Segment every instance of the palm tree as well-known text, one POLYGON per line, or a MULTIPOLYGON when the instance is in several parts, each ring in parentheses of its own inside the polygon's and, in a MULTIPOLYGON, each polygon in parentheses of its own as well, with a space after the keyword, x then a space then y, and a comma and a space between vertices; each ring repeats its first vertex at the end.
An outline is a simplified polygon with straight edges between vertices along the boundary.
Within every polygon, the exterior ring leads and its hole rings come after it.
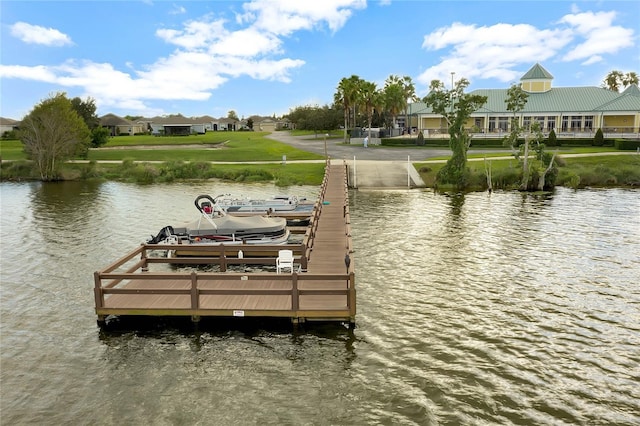
MULTIPOLYGON (((334 102, 343 106, 344 112, 344 142, 347 143, 347 130, 349 127, 350 108, 355 108, 355 104, 357 103, 358 87, 358 82, 361 81, 360 77, 353 75, 349 78, 343 78, 338 85, 337 91, 334 95, 334 102)), ((354 111, 354 117, 355 115, 355 109, 354 111)))
POLYGON ((383 103, 383 99, 380 93, 377 89, 375 83, 366 81, 361 81, 359 85, 359 102, 364 108, 367 116, 368 130, 368 138, 371 139, 371 128, 374 109, 379 109, 381 104, 383 103))
POLYGON ((612 91, 619 92, 620 85, 623 75, 620 71, 614 70, 609 72, 605 78, 603 82, 606 88, 612 91))
POLYGON ((633 84, 638 85, 639 81, 639 80, 638 76, 636 72, 627 72, 622 78, 622 83, 625 88, 633 84))
POLYGON ((385 108, 388 111, 392 118, 391 128, 395 127, 397 115, 403 110, 406 109, 407 101, 405 94, 404 88, 396 76, 391 76, 386 80, 383 93, 385 108))
POLYGON ((410 102, 414 102, 418 100, 415 91, 415 86, 412 81, 411 77, 407 76, 400 77, 395 75, 391 75, 387 80, 390 84, 398 84, 402 87, 403 95, 403 101, 401 110, 404 109, 405 113, 405 125, 410 129, 409 116, 408 118, 407 107, 410 102))

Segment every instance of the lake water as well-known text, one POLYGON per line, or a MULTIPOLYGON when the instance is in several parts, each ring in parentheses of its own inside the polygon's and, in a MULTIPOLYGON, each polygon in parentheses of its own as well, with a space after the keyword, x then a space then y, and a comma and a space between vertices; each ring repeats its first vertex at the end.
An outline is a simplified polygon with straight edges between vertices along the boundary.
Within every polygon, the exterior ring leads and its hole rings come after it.
MULTIPOLYGON (((271 185, 205 183, 144 186, 110 183, 1 183, 0 423, 8 425, 41 424, 105 425, 388 424, 418 425, 473 424, 640 424, 640 190, 557 190, 553 195, 537 196, 510 192, 440 195, 425 191, 351 191, 350 196, 354 240, 358 312, 354 331, 340 324, 307 324, 295 330, 288 321, 204 318, 196 328, 188 319, 110 319, 105 330, 96 326, 92 274, 134 248, 165 225, 190 220, 196 212, 193 201, 198 194, 275 195, 284 191, 271 185)), ((315 199, 317 187, 296 187, 284 192, 315 199)))

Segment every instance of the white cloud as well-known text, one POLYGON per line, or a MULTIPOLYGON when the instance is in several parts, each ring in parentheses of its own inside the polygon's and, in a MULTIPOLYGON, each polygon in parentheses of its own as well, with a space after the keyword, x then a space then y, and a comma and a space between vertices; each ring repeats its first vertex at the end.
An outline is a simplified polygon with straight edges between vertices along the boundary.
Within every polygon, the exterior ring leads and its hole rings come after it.
POLYGON ((279 36, 287 36, 296 31, 305 30, 311 30, 322 23, 326 23, 332 33, 343 27, 346 22, 351 16, 354 9, 362 9, 366 7, 366 0, 318 0, 310 1, 288 0, 255 0, 243 5, 245 15, 238 16, 241 22, 253 22, 253 26, 263 31, 268 31, 279 36))
POLYGON ((61 46, 73 44, 71 38, 67 35, 53 28, 46 28, 41 26, 33 25, 23 22, 17 22, 11 26, 11 35, 29 44, 37 44, 49 46, 61 46))
POLYGON ((0 78, 18 78, 27 80, 31 80, 49 83, 56 82, 57 77, 55 71, 48 67, 42 65, 30 67, 31 66, 11 65, 0 65, 0 78))
POLYGON ((583 41, 574 46, 571 46, 571 50, 566 53, 562 59, 566 61, 581 60, 586 59, 585 63, 593 63, 602 59, 601 55, 609 53, 615 53, 624 48, 630 47, 634 45, 634 31, 620 26, 612 25, 616 17, 616 12, 601 12, 595 13, 591 12, 577 13, 566 15, 558 21, 561 24, 567 24, 575 34, 578 37, 583 41))
POLYGON ((481 27, 459 23, 455 23, 448 27, 440 28, 424 37, 423 48, 429 50, 451 49, 450 53, 438 64, 426 70, 418 77, 418 81, 427 87, 432 79, 438 79, 448 83, 450 79, 450 73, 455 72, 458 79, 463 77, 472 81, 475 77, 494 78, 504 82, 512 81, 522 73, 515 69, 519 64, 530 64, 548 59, 571 41, 571 34, 564 30, 541 30, 529 24, 507 24, 503 23, 481 27))
POLYGON ((183 30, 165 29, 160 29, 156 31, 156 35, 168 43, 190 50, 194 49, 205 48, 209 45, 218 41, 229 34, 225 27, 225 21, 221 20, 207 21, 205 17, 205 20, 195 21, 189 21, 185 23, 183 30))
POLYGON ((283 53, 281 47, 283 41, 272 34, 258 31, 254 28, 250 28, 229 33, 218 42, 209 46, 208 52, 215 55, 225 55, 247 57, 252 57, 277 54, 283 53))
POLYGON ((169 14, 174 15, 185 14, 186 12, 186 8, 182 6, 175 4, 174 3, 173 8, 169 13, 169 14))
POLYGON ((464 77, 471 81, 475 78, 493 78, 505 83, 517 80, 522 74, 521 65, 529 66, 546 60, 581 61, 581 65, 588 65, 603 61, 606 55, 634 45, 634 30, 615 25, 616 12, 580 12, 575 4, 570 13, 548 28, 540 28, 527 24, 512 24, 500 23, 493 25, 480 27, 470 24, 456 23, 435 30, 424 37, 423 48, 428 51, 448 50, 438 64, 425 70, 416 80, 428 87, 431 80, 438 79, 450 85, 451 72, 455 72, 456 79, 464 77))

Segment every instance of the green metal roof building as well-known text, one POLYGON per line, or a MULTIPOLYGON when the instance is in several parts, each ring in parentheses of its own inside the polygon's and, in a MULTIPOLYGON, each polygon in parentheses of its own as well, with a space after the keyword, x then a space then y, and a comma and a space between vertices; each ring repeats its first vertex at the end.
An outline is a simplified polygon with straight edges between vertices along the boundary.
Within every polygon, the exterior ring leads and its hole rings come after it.
MULTIPOLYGON (((522 89, 528 93, 527 105, 518 115, 521 125, 527 126, 534 121, 540 122, 545 133, 554 128, 559 137, 586 133, 591 134, 601 127, 604 133, 636 134, 640 133, 640 89, 634 84, 621 93, 598 87, 552 87, 553 76, 539 64, 535 64, 520 80, 522 89)), ((513 112, 506 110, 507 89, 479 89, 470 94, 486 96, 488 101, 481 109, 475 112, 467 123, 467 128, 475 133, 494 134, 508 131, 513 112)), ((445 120, 424 103, 412 103, 408 108, 411 124, 427 135, 447 134, 447 126, 445 120)))

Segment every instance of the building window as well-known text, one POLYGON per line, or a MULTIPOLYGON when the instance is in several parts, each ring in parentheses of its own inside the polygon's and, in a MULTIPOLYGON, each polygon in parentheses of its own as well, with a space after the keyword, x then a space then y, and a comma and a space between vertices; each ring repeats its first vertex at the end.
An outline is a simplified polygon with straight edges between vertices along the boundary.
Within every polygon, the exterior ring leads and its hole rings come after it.
POLYGON ((527 116, 523 117, 523 125, 524 129, 529 130, 531 125, 531 117, 527 116))
POLYGON ((574 130, 580 130, 582 126, 582 116, 572 116, 571 119, 571 129, 574 130))
POLYGON ((489 132, 494 132, 496 129, 496 117, 489 117, 489 128, 488 126, 489 132))
POLYGON ((566 132, 568 129, 568 123, 569 117, 567 116, 562 116, 562 128, 561 128, 563 132, 566 132))
POLYGON ((547 128, 549 131, 556 128, 556 117, 554 116, 548 116, 547 119, 547 128))
POLYGON ((593 128, 593 116, 585 116, 584 119, 584 126, 585 130, 592 130, 593 128))
POLYGON ((498 126, 501 131, 507 131, 508 127, 508 117, 499 117, 498 122, 498 126))

